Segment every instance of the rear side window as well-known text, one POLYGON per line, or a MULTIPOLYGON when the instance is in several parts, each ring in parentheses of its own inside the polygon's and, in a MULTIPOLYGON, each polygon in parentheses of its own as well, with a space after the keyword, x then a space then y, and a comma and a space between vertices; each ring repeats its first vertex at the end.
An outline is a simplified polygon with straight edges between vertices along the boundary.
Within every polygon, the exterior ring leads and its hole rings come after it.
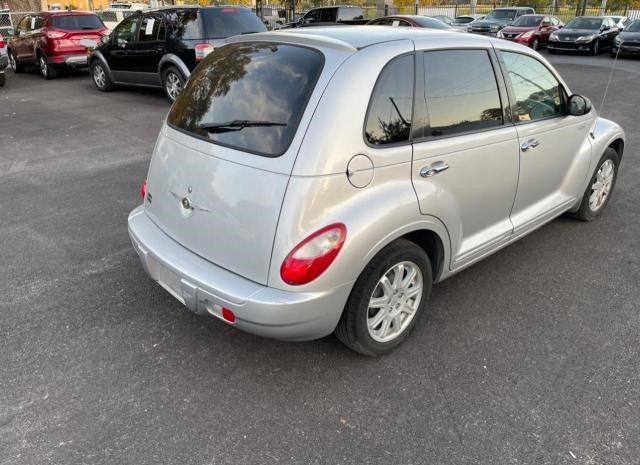
POLYGON ((54 27, 58 29, 69 30, 81 30, 100 29, 104 28, 104 25, 97 15, 70 15, 68 16, 54 16, 51 21, 54 27))
POLYGON ((147 16, 142 19, 141 25, 139 30, 138 39, 139 42, 144 42, 163 41, 165 38, 165 29, 163 21, 158 17, 151 16, 147 16))
POLYGON ((324 57, 320 52, 300 46, 272 43, 237 43, 218 48, 213 52, 197 67, 169 113, 168 124, 174 128, 208 141, 240 150, 269 157, 281 156, 289 147, 324 64, 324 57), (296 85, 284 85, 293 81, 296 85))
POLYGON ((414 55, 408 55, 393 59, 383 70, 376 84, 370 104, 365 125, 365 138, 371 145, 382 145, 407 141, 410 135, 413 104, 414 66, 414 55))
POLYGON ((200 13, 206 39, 220 38, 224 38, 236 35, 267 31, 266 27, 252 11, 231 7, 211 9, 203 9, 200 13))
POLYGON ((494 71, 487 50, 450 50, 428 52, 424 53, 425 79, 425 97, 430 127, 426 129, 425 136, 437 137, 492 128, 503 124, 503 112, 494 71))
POLYGON ((200 23, 197 10, 188 10, 186 11, 178 11, 173 13, 174 29, 174 34, 177 39, 191 40, 192 39, 202 39, 203 35, 201 31, 200 23))

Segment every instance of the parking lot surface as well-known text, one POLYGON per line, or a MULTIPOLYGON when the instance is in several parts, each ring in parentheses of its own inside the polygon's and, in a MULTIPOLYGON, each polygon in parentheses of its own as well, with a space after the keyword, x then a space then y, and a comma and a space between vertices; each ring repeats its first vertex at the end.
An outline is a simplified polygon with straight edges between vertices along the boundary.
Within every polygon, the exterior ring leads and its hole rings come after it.
MULTIPOLYGON (((169 106, 162 92, 125 89, 105 94, 97 91, 86 72, 46 82, 34 71, 20 76, 7 72, 7 85, 0 94, 0 464, 364 464, 637 464, 640 453, 640 179, 639 60, 620 60, 601 114, 620 123, 629 135, 614 196, 602 218, 587 224, 562 217, 435 288, 429 310, 406 343, 389 356, 373 360, 351 353, 333 337, 309 343, 284 343, 244 334, 214 319, 192 315, 143 272, 127 234, 126 214, 140 202, 139 193, 156 137, 169 106)), ((605 55, 597 57, 549 56, 574 91, 590 97, 599 109, 612 61, 605 55)))

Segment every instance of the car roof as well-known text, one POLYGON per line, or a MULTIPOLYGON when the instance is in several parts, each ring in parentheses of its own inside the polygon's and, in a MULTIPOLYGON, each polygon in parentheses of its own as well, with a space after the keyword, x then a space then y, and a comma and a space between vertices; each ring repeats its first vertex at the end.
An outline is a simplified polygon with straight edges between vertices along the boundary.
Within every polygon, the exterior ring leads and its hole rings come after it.
POLYGON ((32 16, 38 15, 39 16, 57 16, 80 15, 95 15, 95 13, 90 11, 70 10, 59 10, 55 11, 48 11, 33 13, 32 16))
MULTIPOLYGON (((355 51, 376 44, 400 40, 412 40, 434 38, 458 38, 462 35, 453 30, 438 30, 422 28, 397 28, 385 26, 330 26, 324 27, 286 29, 274 31, 233 37, 228 40, 234 42, 257 40, 263 41, 268 40, 276 41, 280 40, 289 42, 312 43, 319 46, 348 49, 355 51)), ((490 39, 486 37, 477 35, 469 35, 470 40, 491 44, 490 39)))

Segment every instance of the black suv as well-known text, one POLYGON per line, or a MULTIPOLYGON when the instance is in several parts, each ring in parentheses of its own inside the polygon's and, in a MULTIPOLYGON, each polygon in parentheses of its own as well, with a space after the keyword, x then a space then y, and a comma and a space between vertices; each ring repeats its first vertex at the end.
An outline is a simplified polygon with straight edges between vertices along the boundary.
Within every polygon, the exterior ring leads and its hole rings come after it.
POLYGON ((234 7, 169 7, 138 12, 123 20, 108 37, 104 37, 102 43, 90 54, 89 65, 93 81, 100 91, 110 91, 118 84, 151 87, 162 87, 171 101, 175 100, 196 65, 217 47, 224 45, 224 39, 235 35, 266 31, 266 27, 249 8, 234 7))
POLYGON ((529 7, 501 7, 493 10, 482 19, 474 21, 468 24, 467 31, 468 32, 495 37, 500 30, 509 25, 521 16, 529 14, 535 14, 534 9, 529 7))

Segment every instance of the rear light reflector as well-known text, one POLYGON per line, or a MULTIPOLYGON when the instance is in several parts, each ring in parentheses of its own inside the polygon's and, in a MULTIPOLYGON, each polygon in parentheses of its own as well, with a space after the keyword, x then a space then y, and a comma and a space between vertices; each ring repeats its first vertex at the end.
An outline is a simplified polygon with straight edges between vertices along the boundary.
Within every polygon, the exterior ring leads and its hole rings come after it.
POLYGON ((222 315, 223 319, 231 323, 234 323, 236 318, 234 312, 227 308, 222 307, 222 315))
POLYGON ((140 194, 143 200, 145 199, 147 192, 147 181, 145 180, 142 184, 140 190, 140 194))
POLYGON ((347 231, 345 225, 341 223, 336 223, 321 229, 305 239, 292 250, 282 263, 280 273, 284 282, 291 285, 300 285, 309 283, 322 274, 336 258, 344 243, 347 231))
POLYGON ((214 51, 214 46, 210 44, 196 44, 195 47, 196 61, 201 61, 209 54, 214 51))
POLYGON ((3 36, 0 33, 0 49, 3 49, 5 46, 5 44, 3 36))

